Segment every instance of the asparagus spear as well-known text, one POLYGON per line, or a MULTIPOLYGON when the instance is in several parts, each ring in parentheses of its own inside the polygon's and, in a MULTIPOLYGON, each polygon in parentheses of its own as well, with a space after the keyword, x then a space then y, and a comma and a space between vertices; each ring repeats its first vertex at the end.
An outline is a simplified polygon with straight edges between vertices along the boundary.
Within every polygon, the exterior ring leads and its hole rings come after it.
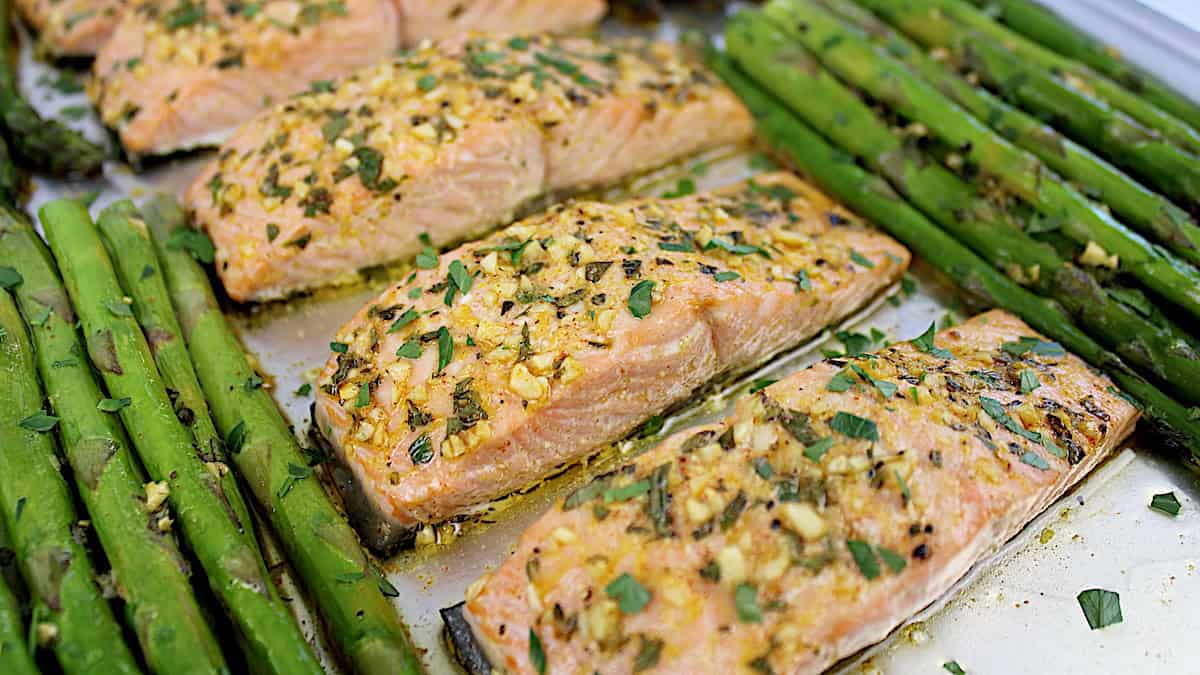
MULTIPOLYGON (((97 224, 123 289, 132 297, 134 314, 146 335, 158 369, 168 390, 172 392, 177 417, 190 429, 197 445, 206 457, 225 457, 224 444, 216 429, 192 364, 160 270, 146 226, 131 201, 123 200, 111 205, 100 214, 97 224)), ((241 499, 230 505, 236 509, 236 520, 249 523, 250 515, 241 499)), ((251 381, 244 386, 261 386, 261 382, 251 381)))
POLYGON ((160 672, 221 673, 227 668, 222 653, 192 592, 187 565, 171 534, 152 525, 167 514, 164 504, 147 503, 144 473, 134 458, 118 418, 106 410, 123 402, 103 397, 91 371, 74 326, 74 312, 44 244, 25 219, 3 208, 0 212, 0 264, 14 268, 23 280, 14 291, 23 314, 30 323, 38 367, 54 412, 60 419, 58 427, 65 455, 74 472, 75 483, 112 568, 113 575, 150 669, 160 672))
POLYGON ((797 51, 794 42, 762 13, 742 12, 726 23, 726 45, 734 60, 759 81, 771 82, 785 104, 827 138, 864 161, 874 171, 885 178, 912 203, 994 265, 1046 295, 1053 296, 1091 332, 1126 359, 1165 382, 1191 402, 1200 404, 1200 356, 1189 345, 1186 334, 1161 327, 1142 318, 1135 310, 1110 297, 1089 274, 1063 261, 1051 246, 1037 242, 1023 231, 1016 219, 977 195, 974 189, 914 146, 907 145, 856 95, 797 51))
POLYGON ((1115 49, 1098 41, 1057 16, 1049 10, 1030 0, 973 0, 977 5, 986 6, 988 12, 1009 28, 1069 58, 1086 64, 1188 124, 1194 129, 1200 129, 1200 107, 1188 99, 1124 60, 1115 49))
POLYGON ((863 4, 930 49, 941 48, 947 51, 958 65, 972 71, 991 87, 1039 117, 1051 120, 1053 124, 1163 192, 1192 213, 1200 213, 1200 161, 1194 156, 1152 133, 1119 111, 1068 86, 1037 66, 1019 58, 988 37, 956 23, 937 10, 930 0, 859 0, 863 4))
POLYGON ((185 225, 182 210, 171 198, 159 195, 141 208, 149 225, 175 308, 180 318, 191 356, 221 432, 240 438, 240 450, 232 455, 235 465, 268 516, 289 557, 315 599, 337 645, 356 670, 367 675, 382 673, 419 673, 422 669, 401 620, 385 595, 395 594, 358 544, 357 537, 313 473, 290 428, 267 391, 242 385, 257 374, 247 360, 242 346, 218 306, 205 272, 187 252, 167 246, 171 234, 185 225))
POLYGON ((26 633, 24 629, 18 601, 4 578, 0 575, 0 671, 10 675, 37 675, 38 671, 26 647, 26 633))
POLYGON ((71 174, 88 175, 99 172, 105 157, 104 151, 75 131, 55 120, 44 120, 20 94, 13 64, 10 58, 10 18, 12 11, 10 0, 0 0, 0 123, 7 131, 7 137, 20 160, 35 169, 59 176, 71 174))
POLYGON ((1083 64, 1063 56, 1036 43, 994 21, 986 14, 973 7, 964 0, 931 0, 932 4, 953 20, 990 38, 1010 50, 1013 55, 1055 74, 1067 84, 1086 95, 1095 96, 1128 115, 1148 129, 1158 132, 1165 138, 1191 153, 1200 152, 1200 134, 1184 122, 1083 64))
POLYGON ((1200 229, 1189 215, 1170 201, 1145 187, 1084 147, 1067 138, 1054 129, 987 92, 972 85, 872 14, 850 0, 818 0, 821 5, 866 33, 889 53, 973 115, 1016 144, 1038 156, 1043 162, 1110 207, 1124 220, 1165 245, 1182 258, 1194 264, 1200 264, 1200 229))
POLYGON ((32 632, 41 644, 52 646, 65 673, 138 673, 138 667, 122 638, 121 629, 95 582, 95 572, 87 552, 76 536, 78 521, 69 488, 60 473, 52 429, 57 420, 43 411, 43 393, 35 371, 32 344, 10 293, 0 290, 0 404, 0 508, 21 570, 33 596, 32 632))
POLYGON ((962 147, 970 159, 1021 198, 1047 215, 1064 218, 1063 232, 1081 243, 1094 242, 1109 254, 1118 254, 1121 268, 1164 297, 1200 317, 1200 273, 1127 228, 1070 186, 1066 185, 1036 157, 1015 147, 890 57, 876 50, 868 41, 843 28, 837 19, 810 2, 795 0, 772 0, 764 10, 824 65, 847 82, 861 88, 910 119, 919 120, 950 145, 962 147))
POLYGON ((1119 357, 1105 349, 1076 327, 1058 303, 1033 294, 996 270, 908 205, 881 177, 862 171, 848 155, 834 148, 734 67, 724 55, 709 49, 707 61, 756 115, 760 136, 841 202, 878 224, 984 304, 1013 311, 1040 332, 1057 341, 1092 364, 1106 371, 1125 392, 1138 400, 1146 417, 1166 434, 1166 438, 1200 458, 1200 422, 1191 418, 1189 411, 1132 371, 1119 357))
POLYGON ((74 200, 57 200, 41 207, 41 220, 70 296, 81 320, 89 352, 112 397, 130 399, 119 413, 151 478, 168 484, 171 508, 182 523, 184 537, 202 566, 212 588, 245 641, 254 665, 278 673, 321 672, 291 615, 279 597, 254 539, 250 522, 239 515, 247 512, 223 455, 214 456, 209 448, 198 448, 176 414, 151 353, 98 234, 82 204, 74 200))

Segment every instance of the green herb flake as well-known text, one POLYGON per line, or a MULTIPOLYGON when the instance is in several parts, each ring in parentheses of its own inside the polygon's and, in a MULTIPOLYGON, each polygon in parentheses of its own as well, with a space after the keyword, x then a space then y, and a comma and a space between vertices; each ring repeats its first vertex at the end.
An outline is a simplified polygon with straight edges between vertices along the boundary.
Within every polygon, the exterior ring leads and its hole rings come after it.
POLYGON ((377 578, 377 587, 381 594, 382 595, 387 598, 394 598, 399 597, 400 593, 399 590, 385 577, 380 574, 377 578))
POLYGON ((758 378, 753 381, 748 393, 752 394, 762 390, 777 382, 778 380, 774 378, 758 378))
POLYGON ((1031 337, 1021 337, 1015 342, 1008 342, 1001 345, 1001 350, 1013 356, 1019 356, 1031 352, 1036 355, 1047 356, 1064 356, 1066 352, 1064 348, 1056 342, 1049 342, 1031 337))
POLYGON ((831 437, 825 437, 805 447, 803 454, 812 461, 819 464, 822 458, 827 451, 832 448, 835 440, 831 437))
POLYGON ((718 283, 740 279, 740 275, 736 272, 732 271, 722 271, 715 274, 714 278, 718 283))
POLYGON ((334 341, 329 343, 329 346, 332 352, 344 354, 348 352, 349 346, 347 343, 334 341))
POLYGON ((603 494, 603 499, 605 503, 609 503, 626 501, 640 496, 649 492, 652 486, 650 479, 643 479, 627 485, 606 490, 603 494))
POLYGON ((942 664, 943 669, 954 675, 966 675, 966 672, 957 662, 952 660, 942 664))
POLYGON ((652 292, 655 286, 655 282, 650 280, 641 280, 631 289, 628 300, 628 307, 630 311, 636 318, 640 319, 650 314, 652 305, 652 292))
POLYGON ((639 649, 633 664, 633 672, 640 672, 654 667, 659 661, 664 642, 658 639, 649 638, 644 635, 639 635, 640 644, 639 649))
POLYGON ((187 251, 195 260, 205 264, 210 264, 214 262, 215 248, 210 238, 202 231, 186 227, 181 227, 172 232, 166 243, 167 249, 187 251))
POLYGON ((453 340, 447 328, 445 326, 438 328, 437 335, 438 357, 436 372, 440 374, 451 361, 453 357, 454 345, 453 340))
POLYGON ((1178 515, 1181 509, 1181 505, 1174 492, 1165 492, 1167 493, 1154 494, 1148 507, 1173 517, 1178 515))
POLYGON ((921 352, 930 354, 936 357, 944 359, 953 359, 954 355, 946 349, 940 348, 935 345, 935 335, 936 327, 932 322, 924 333, 910 342, 921 352))
POLYGON ((529 627, 529 655, 531 664, 539 675, 544 675, 547 667, 547 661, 542 642, 532 627, 529 627))
POLYGON ((1048 470, 1050 467, 1047 461, 1040 455, 1032 451, 1025 451, 1020 457, 1021 462, 1043 471, 1048 470))
POLYGON ((23 283, 23 277, 15 268, 7 266, 0 266, 0 288, 10 290, 23 283))
POLYGON ((289 462, 287 467, 288 473, 277 492, 277 497, 282 500, 289 494, 298 481, 310 477, 313 473, 312 467, 298 465, 289 462))
POLYGON ((876 578, 880 575, 880 568, 873 549, 870 545, 864 542, 855 540, 847 540, 846 544, 849 551, 860 571, 868 580, 872 580, 876 578))
POLYGON ((1118 593, 1102 589, 1095 588, 1082 591, 1077 595, 1077 600, 1091 629, 1096 630, 1122 622, 1123 618, 1118 593))
POLYGON ((472 283, 472 278, 460 260, 453 260, 449 266, 449 276, 450 280, 462 295, 467 294, 471 287, 472 283))
POLYGON ((768 480, 773 477, 775 472, 769 461, 766 457, 760 457, 753 460, 752 465, 757 475, 764 480, 768 480))
POLYGON ((245 421, 239 421, 230 431, 226 439, 226 445, 229 451, 235 454, 241 451, 245 443, 247 431, 245 421))
POLYGON ((306 397, 310 395, 312 391, 312 385, 309 383, 303 383, 293 394, 298 397, 306 397))
POLYGON ((422 352, 421 346, 418 340, 410 340, 397 349, 396 356, 403 358, 412 359, 419 358, 422 352))
POLYGON ((389 328, 387 333, 391 334, 399 331, 406 326, 419 318, 419 313, 412 309, 409 309, 399 316, 389 328))
POLYGON ((899 470, 894 470, 893 473, 902 496, 904 504, 907 505, 911 500, 911 492, 907 483, 899 470))
POLYGON ((879 557, 889 569, 892 573, 897 574, 904 570, 907 564, 905 558, 900 554, 890 549, 881 546, 876 548, 879 557))
POLYGON ((745 623, 760 623, 763 618, 762 611, 758 604, 757 595, 757 589, 754 584, 743 582, 736 587, 734 595, 735 607, 739 620, 745 623))
POLYGON ((118 398, 119 399, 108 398, 104 398, 97 403, 97 409, 103 412, 115 412, 131 405, 132 399, 128 397, 118 398))
POLYGON ((371 387, 370 382, 364 382, 359 389, 355 402, 355 408, 361 408, 366 407, 370 404, 371 398, 371 387))
POLYGON ((428 434, 422 434, 410 445, 409 452, 410 458, 414 465, 424 464, 430 462, 433 457, 433 450, 431 441, 428 434))
POLYGON ((850 251, 850 259, 855 263, 867 269, 874 269, 875 264, 856 250, 852 249, 850 251))
POLYGON ((985 396, 979 396, 981 406, 985 412, 997 422, 1013 433, 1040 444, 1043 439, 1040 433, 1028 431, 1015 420, 1009 416, 1003 405, 996 400, 985 396))
POLYGON ((855 383, 852 377, 845 371, 841 371, 832 377, 826 386, 826 390, 832 392, 839 393, 847 391, 853 387, 855 383))
POLYGON ((694 194, 696 191, 695 181, 690 178, 683 178, 678 180, 674 189, 663 193, 661 198, 668 199, 677 198, 694 194))
POLYGON ((877 425, 872 421, 844 411, 838 411, 828 425, 834 431, 849 437, 875 441, 879 439, 877 425))
POLYGON ((59 417, 48 415, 43 411, 39 411, 19 421, 19 426, 24 429, 35 432, 44 433, 53 429, 59 424, 59 417))
POLYGON ((1020 378, 1020 392, 1023 394, 1028 394, 1037 389, 1040 385, 1040 383, 1035 372, 1029 369, 1021 371, 1020 378))
POLYGON ((351 584, 359 582, 366 578, 366 573, 361 571, 354 571, 356 572, 342 573, 335 576, 335 582, 343 584, 351 584))
POLYGON ((626 572, 617 577, 605 587, 605 592, 609 598, 617 601, 620 611, 624 614, 635 614, 641 611, 651 600, 651 593, 632 576, 626 572))

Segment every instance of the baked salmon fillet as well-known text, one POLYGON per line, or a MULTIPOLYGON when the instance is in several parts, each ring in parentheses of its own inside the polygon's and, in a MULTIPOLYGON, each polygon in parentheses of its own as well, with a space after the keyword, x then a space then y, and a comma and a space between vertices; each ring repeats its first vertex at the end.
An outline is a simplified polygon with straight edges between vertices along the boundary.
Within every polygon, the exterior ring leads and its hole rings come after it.
POLYGON ((16 0, 16 6, 28 24, 38 32, 39 42, 53 55, 59 57, 84 57, 94 55, 112 33, 126 4, 125 0, 16 0))
POLYGON ((543 658, 546 672, 815 673, 883 638, 901 622, 945 593, 973 564, 1001 545, 1107 456, 1131 431, 1139 414, 1106 379, 1008 313, 989 312, 934 336, 932 332, 873 354, 822 362, 742 399, 724 421, 681 431, 626 466, 569 495, 523 534, 512 557, 470 587, 465 604, 446 612, 461 650, 508 673, 534 673, 543 658))
POLYGON ((229 294, 237 300, 264 300, 354 277, 356 270, 413 256, 424 248, 419 236, 427 232, 435 247, 454 243, 510 221, 518 209, 541 195, 607 184, 705 149, 750 138, 753 122, 738 100, 686 50, 675 45, 637 40, 607 41, 536 37, 480 38, 418 49, 348 77, 328 90, 310 92, 257 117, 230 140, 188 191, 186 204, 217 245, 217 269, 229 294))
POLYGON ((311 87, 327 86, 325 81, 392 57, 401 48, 413 47, 423 40, 449 38, 468 31, 530 32, 575 30, 589 25, 604 15, 605 0, 458 0, 454 2, 431 2, 427 0, 272 0, 265 2, 242 0, 142 0, 127 12, 95 59, 91 94, 105 123, 116 130, 126 151, 133 156, 158 154, 220 143, 238 126, 272 104, 311 87))
POLYGON ((887 236, 861 225, 810 186, 791 175, 775 174, 724 192, 673 199, 643 199, 616 205, 591 202, 571 203, 513 225, 488 238, 423 262, 432 267, 382 293, 337 333, 329 361, 318 378, 315 422, 353 473, 370 506, 398 533, 448 519, 535 483, 566 465, 577 463, 721 375, 745 370, 846 316, 898 279, 909 263, 909 252, 887 236))

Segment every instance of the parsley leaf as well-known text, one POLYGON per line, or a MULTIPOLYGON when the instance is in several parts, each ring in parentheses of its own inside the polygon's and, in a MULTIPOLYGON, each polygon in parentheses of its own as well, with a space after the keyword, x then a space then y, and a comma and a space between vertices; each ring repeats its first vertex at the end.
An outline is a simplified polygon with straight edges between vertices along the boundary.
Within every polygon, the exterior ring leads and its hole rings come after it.
POLYGON ((739 620, 746 623, 761 623, 763 616, 757 600, 757 589, 754 584, 744 582, 737 585, 735 592, 735 606, 739 620))
POLYGON ((48 415, 41 410, 19 421, 19 426, 24 429, 40 433, 45 433, 55 428, 59 422, 59 417, 48 415))
POLYGON ((547 667, 547 661, 543 646, 540 639, 532 627, 529 628, 529 654, 531 664, 539 675, 544 675, 547 667))
POLYGON ((1097 588, 1082 591, 1077 595, 1077 600, 1091 629, 1094 630, 1122 622, 1123 618, 1120 605, 1119 593, 1097 588))
POLYGON ((1181 505, 1173 491, 1168 493, 1154 494, 1148 508, 1162 512, 1173 517, 1178 515, 1181 509, 1181 505))
POLYGON ((859 438, 877 442, 879 438, 877 425, 873 421, 840 410, 829 423, 830 428, 834 431, 852 438, 859 438))
POLYGON ((616 578, 606 586, 605 592, 608 597, 617 601, 621 612, 625 614, 635 614, 641 611, 651 600, 651 593, 642 586, 633 576, 626 572, 616 578))
POLYGON ((172 232, 166 243, 167 249, 187 251, 193 258, 202 263, 209 264, 214 262, 215 248, 208 235, 201 231, 187 227, 181 227, 172 232))
POLYGON ((876 578, 880 575, 880 570, 878 562, 871 546, 865 542, 854 540, 847 540, 846 544, 849 551, 860 571, 868 580, 872 580, 876 578))
POLYGON ((952 353, 945 349, 936 347, 935 342, 935 324, 932 322, 924 333, 910 342, 920 351, 924 353, 928 353, 939 358, 948 359, 953 359, 954 357, 952 353))
POLYGON ((628 307, 630 311, 636 318, 640 319, 650 314, 652 305, 652 292, 655 286, 655 282, 650 280, 641 280, 631 289, 628 300, 628 307))

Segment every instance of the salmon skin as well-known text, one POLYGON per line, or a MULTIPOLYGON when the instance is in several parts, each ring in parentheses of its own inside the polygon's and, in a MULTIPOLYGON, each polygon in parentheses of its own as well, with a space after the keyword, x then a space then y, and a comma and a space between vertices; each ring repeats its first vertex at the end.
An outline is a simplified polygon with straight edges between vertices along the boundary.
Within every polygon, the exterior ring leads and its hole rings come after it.
POLYGON ((562 206, 423 263, 430 268, 382 293, 337 333, 331 357, 319 377, 313 417, 380 516, 400 532, 447 520, 535 483, 565 466, 577 463, 721 375, 743 371, 846 316, 900 278, 909 261, 909 252, 890 238, 857 223, 813 188, 788 174, 775 174, 725 192, 672 199, 642 199, 616 205, 582 202, 562 206))
POLYGON ((311 92, 255 119, 222 148, 218 157, 196 180, 185 199, 197 222, 208 231, 217 248, 217 269, 229 294, 237 300, 268 300, 308 288, 354 278, 357 270, 416 255, 424 246, 419 236, 427 232, 435 247, 453 244, 511 220, 518 208, 543 195, 604 185, 711 147, 749 139, 752 121, 736 97, 682 47, 638 40, 555 39, 535 36, 506 39, 474 39, 454 45, 430 46, 350 76, 329 91, 311 92))
POLYGON ((465 605, 450 613, 459 645, 504 672, 533 673, 535 659, 545 658, 545 673, 605 672, 722 673, 733 672, 816 673, 882 638, 907 618, 946 592, 977 561, 1000 546, 1101 461, 1131 432, 1139 413, 1104 378, 1006 312, 988 312, 959 326, 872 354, 828 360, 741 399, 728 419, 676 433, 636 460, 569 495, 523 534, 511 559, 469 588, 465 605))
POLYGON ((54 57, 85 57, 93 55, 108 38, 114 29, 126 4, 125 0, 16 0, 16 6, 30 26, 39 33, 39 41, 54 57))
POLYGON ((97 55, 91 92, 104 123, 116 130, 126 152, 133 156, 152 155, 217 144, 262 110, 314 85, 392 57, 399 49, 413 47, 424 40, 450 38, 466 31, 527 32, 568 31, 586 27, 604 15, 605 0, 462 0, 455 2, 431 2, 427 0, 274 0, 266 3, 247 0, 145 0, 131 6, 97 55))

